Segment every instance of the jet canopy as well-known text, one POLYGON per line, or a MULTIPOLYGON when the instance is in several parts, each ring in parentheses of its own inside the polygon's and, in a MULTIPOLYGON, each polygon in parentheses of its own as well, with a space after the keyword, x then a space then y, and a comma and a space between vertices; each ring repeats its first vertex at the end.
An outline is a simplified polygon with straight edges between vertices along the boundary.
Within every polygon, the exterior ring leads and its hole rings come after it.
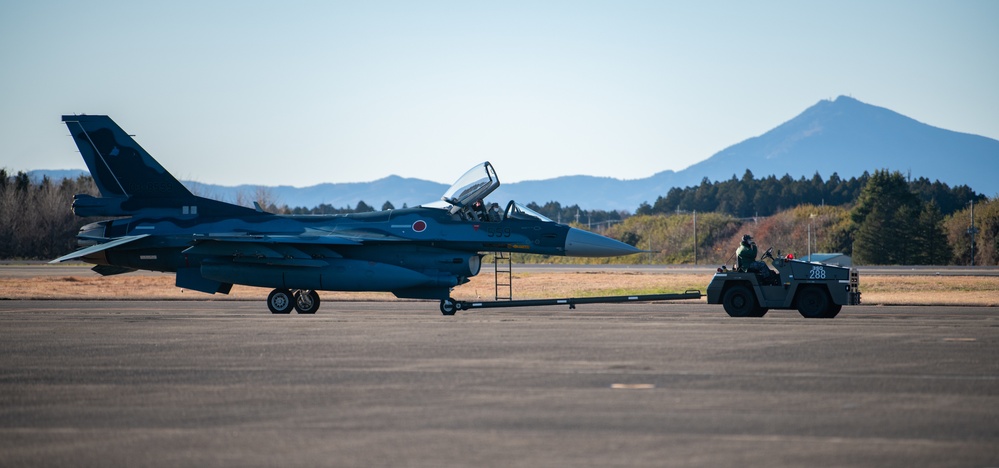
MULTIPOLYGON (((485 202, 485 197, 493 192, 500 186, 500 182, 492 165, 487 161, 472 168, 456 181, 445 193, 441 199, 446 205, 442 206, 451 214, 465 220, 489 222, 496 222, 507 219, 531 220, 549 222, 553 221, 523 205, 510 200, 505 210, 501 210, 498 204, 485 202)), ((433 205, 441 204, 437 202, 433 205)))
POLYGON ((482 200, 500 186, 500 182, 492 165, 487 161, 472 168, 462 176, 445 192, 441 199, 451 205, 450 213, 454 214, 478 201, 482 200))
POLYGON ((505 219, 539 220, 546 222, 554 222, 554 221, 524 205, 522 205, 511 200, 507 206, 504 216, 505 219))
POLYGON ((498 188, 500 184, 493 165, 487 161, 472 168, 462 176, 446 191, 441 199, 447 204, 444 208, 450 213, 459 217, 464 220, 477 221, 497 222, 506 219, 515 219, 555 223, 543 215, 523 205, 512 200, 506 206, 506 210, 501 210, 498 204, 485 202, 485 197, 498 188))

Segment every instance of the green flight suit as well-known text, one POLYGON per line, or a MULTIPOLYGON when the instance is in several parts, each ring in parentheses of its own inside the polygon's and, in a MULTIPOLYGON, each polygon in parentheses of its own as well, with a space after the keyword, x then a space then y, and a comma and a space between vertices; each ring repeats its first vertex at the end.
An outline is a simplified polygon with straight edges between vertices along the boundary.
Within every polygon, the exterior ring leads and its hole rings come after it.
POLYGON ((748 247, 745 244, 741 244, 737 250, 737 270, 740 272, 747 272, 749 267, 756 259, 758 251, 756 243, 751 243, 748 247))

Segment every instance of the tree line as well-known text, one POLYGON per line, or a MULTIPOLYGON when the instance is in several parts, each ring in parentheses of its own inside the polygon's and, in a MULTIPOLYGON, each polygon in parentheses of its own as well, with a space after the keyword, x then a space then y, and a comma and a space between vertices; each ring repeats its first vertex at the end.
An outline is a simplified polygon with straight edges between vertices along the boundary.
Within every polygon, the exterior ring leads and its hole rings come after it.
POLYGON ((64 179, 56 183, 46 178, 37 183, 31 181, 24 171, 11 176, 5 169, 0 169, 0 259, 20 258, 25 259, 53 259, 76 249, 76 236, 81 226, 96 220, 77 217, 72 213, 71 205, 74 194, 84 193, 96 196, 98 192, 90 176, 82 176, 76 179, 64 179))
MULTIPOLYGON (((601 230, 610 225, 620 222, 630 214, 626 212, 582 209, 578 204, 564 207, 558 202, 550 201, 542 205, 535 202, 527 203, 527 207, 557 222, 564 223, 575 222, 595 230, 601 230)), ((372 212, 377 210, 362 200, 354 207, 335 207, 329 204, 321 204, 311 208, 301 207, 290 208, 286 206, 278 207, 273 204, 261 203, 261 206, 268 207, 268 211, 280 214, 307 215, 331 215, 372 212)), ((395 209, 395 207, 389 200, 381 205, 381 211, 395 209)), ((403 204, 402 208, 407 208, 407 204, 403 204)), ((269 200, 265 195, 263 200, 269 200)))
MULTIPOLYGON (((354 208, 348 206, 342 207, 335 207, 329 204, 324 203, 311 208, 301 206, 292 208, 285 206, 281 208, 277 208, 272 205, 269 211, 281 214, 306 215, 340 215, 345 214, 373 212, 377 210, 374 207, 369 205, 361 199, 354 208)), ((386 201, 381 207, 381 211, 391 210, 396 208, 390 201, 386 201)), ((404 203, 403 208, 408 207, 404 203)))
MULTIPOLYGON (((699 186, 674 187, 664 196, 659 196, 653 204, 644 203, 636 210, 636 214, 662 214, 687 211, 708 212, 720 212, 743 218, 758 216, 768 216, 803 204, 840 206, 851 205, 859 199, 862 191, 872 177, 867 171, 859 177, 843 179, 836 172, 825 181, 818 172, 809 179, 802 177, 796 180, 787 174, 780 178, 772 175, 757 180, 748 168, 740 180, 733 175, 730 180, 713 182, 704 178, 699 186)), ((966 185, 951 187, 944 183, 922 177, 907 182, 909 190, 925 202, 933 201, 942 214, 949 215, 965 206, 971 201, 981 202, 986 198, 976 193, 966 185)))
POLYGON ((974 265, 999 265, 999 201, 976 194, 966 186, 952 187, 922 178, 912 181, 897 171, 880 170, 849 181, 832 177, 832 183, 818 183, 820 178, 796 181, 787 176, 780 179, 771 177, 750 183, 751 176, 744 177, 747 188, 740 188, 730 181, 715 183, 704 181, 699 187, 677 188, 670 191, 674 199, 690 196, 705 203, 664 209, 668 195, 657 200, 658 211, 646 203, 636 214, 607 229, 604 234, 648 251, 644 254, 612 259, 580 259, 560 257, 517 256, 516 261, 527 262, 576 263, 585 262, 671 264, 731 264, 742 234, 752 234, 763 248, 769 247, 802 257, 812 253, 841 253, 851 256, 856 265, 966 265, 971 264, 971 242, 975 241, 974 265), (767 180, 778 181, 778 185, 752 195, 758 199, 761 193, 810 193, 806 186, 814 187, 813 203, 792 203, 790 197, 778 200, 777 204, 789 203, 791 207, 755 216, 744 211, 726 212, 719 208, 729 201, 710 209, 726 190, 742 190, 749 194, 753 187, 767 186, 767 180), (976 207, 974 212, 975 236, 969 234, 972 201, 976 207), (823 198, 821 194, 854 194, 852 198, 823 198))
MULTIPOLYGON (((833 176, 826 182, 817 177, 795 180, 790 177, 755 179, 748 170, 742 179, 714 183, 704 180, 700 186, 673 189, 653 205, 643 204, 634 216, 626 212, 581 209, 578 205, 564 206, 557 202, 529 203, 528 207, 556 221, 599 232, 652 252, 618 259, 584 259, 526 256, 517 261, 648 263, 727 263, 743 233, 752 233, 762 244, 801 256, 811 252, 839 252, 852 255, 856 264, 954 264, 999 265, 999 201, 977 194, 966 186, 952 187, 922 178, 910 180, 899 173, 885 170, 846 180, 833 176), (767 194, 782 194, 776 202, 762 203, 767 194), (975 236, 970 235, 972 201, 974 205, 975 236), (730 192, 738 191, 744 196, 727 199, 730 192), (738 200, 759 200, 743 207, 738 200), (803 197, 798 204, 790 193, 803 197), (974 260, 970 255, 975 241, 974 260), (786 203, 790 208, 776 209, 786 203)), ((100 219, 75 217, 70 209, 74 194, 99 195, 90 176, 54 182, 46 178, 34 183, 23 171, 13 175, 0 168, 0 259, 52 259, 74 250, 79 227, 100 219)), ((336 208, 325 204, 310 208, 276 207, 265 189, 254 195, 258 203, 272 212, 287 214, 340 214, 375 211, 374 207, 360 201, 356 207, 336 208)), ((380 209, 395 209, 387 200, 380 209)))

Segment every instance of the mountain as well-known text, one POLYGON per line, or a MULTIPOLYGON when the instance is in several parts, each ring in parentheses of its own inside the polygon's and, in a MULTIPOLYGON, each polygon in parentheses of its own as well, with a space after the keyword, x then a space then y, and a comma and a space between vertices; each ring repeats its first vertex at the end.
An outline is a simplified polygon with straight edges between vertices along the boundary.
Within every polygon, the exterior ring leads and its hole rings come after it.
MULTIPOLYGON (((923 177, 952 185, 967 185, 977 192, 991 197, 999 193, 999 140, 933 127, 887 109, 864 103, 850 97, 840 96, 833 101, 823 100, 776 128, 724 149, 705 160, 680 171, 663 171, 644 179, 627 180, 590 176, 566 176, 552 179, 504 184, 490 199, 501 204, 511 199, 525 203, 557 201, 564 206, 578 205, 585 209, 620 210, 634 211, 642 202, 653 203, 672 188, 698 185, 705 178, 715 181, 740 178, 748 168, 758 178, 773 175, 811 178, 817 171, 825 181, 835 172, 842 178, 854 177, 880 169, 897 170, 914 178, 923 177)), ((324 184, 301 188, 282 186, 265 188, 265 194, 278 205, 313 207, 323 203, 338 207, 355 207, 360 200, 377 209, 387 200, 397 207, 437 201, 448 185, 419 179, 390 176, 373 182, 324 184)), ((190 182, 184 182, 196 194, 233 202, 256 200, 258 188, 254 186, 227 187, 190 182)), ((47 171, 31 171, 41 175, 47 171)))
POLYGON ((841 96, 833 101, 821 101, 791 120, 760 136, 749 139, 725 149, 706 160, 691 166, 681 172, 706 175, 714 181, 729 178, 734 174, 740 178, 747 167, 757 176, 789 174, 796 178, 803 176, 809 178, 817 172, 826 180, 834 172, 846 178, 881 169, 897 170, 914 178, 923 177, 952 185, 967 185, 979 192, 990 196, 999 193, 999 183, 994 175, 999 169, 999 141, 976 135, 955 132, 927 125, 887 109, 863 103, 850 97, 841 96))
MULTIPOLYGON (((414 178, 405 178, 394 175, 370 182, 348 183, 327 183, 301 188, 287 186, 263 187, 263 195, 278 206, 301 207, 311 208, 323 204, 329 204, 335 208, 354 207, 361 201, 379 210, 386 201, 390 202, 398 209, 404 205, 413 206, 438 200, 449 186, 445 184, 414 178)), ((230 202, 249 204, 258 199, 258 186, 248 185, 229 187, 187 181, 183 182, 194 194, 230 202)))
POLYGON ((631 180, 623 180, 605 177, 583 176, 565 176, 547 180, 527 181, 502 185, 491 198, 503 200, 511 199, 526 203, 532 201, 542 204, 555 200, 565 206, 579 205, 583 209, 622 210, 633 212, 643 202, 653 203, 658 196, 665 196, 672 187, 700 183, 702 176, 687 176, 671 171, 665 171, 648 178, 631 180))
POLYGON ((834 173, 845 179, 880 169, 896 170, 915 178, 922 177, 943 182, 951 186, 967 185, 977 192, 991 197, 999 193, 999 141, 981 136, 961 133, 933 127, 887 109, 871 105, 846 96, 841 96, 832 101, 823 100, 781 125, 761 135, 728 147, 705 160, 680 171, 664 171, 643 179, 623 181, 615 179, 584 176, 563 177, 542 181, 523 182, 500 187, 503 197, 542 203, 553 200, 565 205, 578 204, 585 209, 621 209, 633 211, 643 202, 651 203, 674 187, 697 186, 705 177, 712 181, 729 180, 733 175, 740 179, 748 168, 758 178, 774 175, 811 178, 817 171, 825 181, 834 173))
POLYGON ((923 177, 944 182, 951 186, 965 185, 990 197, 999 193, 999 141, 981 136, 955 132, 931 126, 884 108, 866 104, 850 97, 840 96, 833 101, 823 100, 773 130, 731 146, 700 162, 680 171, 664 171, 644 179, 625 181, 599 177, 577 176, 512 184, 499 188, 505 197, 542 203, 553 200, 565 205, 579 204, 582 208, 621 209, 633 211, 644 201, 651 203, 674 187, 697 186, 705 176, 713 181, 741 178, 748 168, 757 179, 771 175, 811 178, 817 171, 825 181, 834 173, 847 179, 880 169, 896 170, 914 178, 923 177))

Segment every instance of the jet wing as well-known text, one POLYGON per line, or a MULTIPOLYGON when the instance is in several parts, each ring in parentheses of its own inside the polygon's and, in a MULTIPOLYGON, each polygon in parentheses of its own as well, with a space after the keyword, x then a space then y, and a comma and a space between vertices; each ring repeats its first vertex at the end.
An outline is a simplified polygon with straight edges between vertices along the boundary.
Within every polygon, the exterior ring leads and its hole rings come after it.
POLYGON ((332 235, 326 236, 316 236, 308 235, 304 236, 296 235, 255 235, 235 236, 233 235, 221 236, 210 235, 205 237, 195 237, 195 244, 210 243, 223 243, 244 244, 248 243, 261 244, 300 244, 323 245, 336 245, 353 246, 360 245, 361 243, 344 237, 332 235))
POLYGON ((111 241, 81 249, 48 262, 52 264, 58 263, 79 258, 98 252, 123 245, 149 236, 151 234, 142 234, 140 235, 119 237, 111 241))
POLYGON ((229 258, 238 263, 253 263, 273 265, 308 267, 322 267, 330 265, 324 259, 343 258, 334 248, 342 246, 358 246, 368 242, 388 242, 403 241, 407 239, 376 231, 354 230, 346 230, 324 235, 258 235, 236 236, 209 236, 195 239, 195 244, 181 252, 186 255, 229 258))
POLYGON ((332 233, 331 237, 335 236, 347 241, 352 241, 361 244, 367 242, 388 242, 409 241, 411 240, 378 230, 350 229, 345 230, 337 230, 332 233))
POLYGON ((207 257, 228 257, 238 262, 307 267, 321 267, 329 265, 324 258, 339 258, 343 256, 329 247, 336 246, 356 246, 362 243, 336 236, 303 236, 278 235, 274 236, 213 236, 196 240, 194 245, 181 252, 186 255, 199 255, 207 257))

